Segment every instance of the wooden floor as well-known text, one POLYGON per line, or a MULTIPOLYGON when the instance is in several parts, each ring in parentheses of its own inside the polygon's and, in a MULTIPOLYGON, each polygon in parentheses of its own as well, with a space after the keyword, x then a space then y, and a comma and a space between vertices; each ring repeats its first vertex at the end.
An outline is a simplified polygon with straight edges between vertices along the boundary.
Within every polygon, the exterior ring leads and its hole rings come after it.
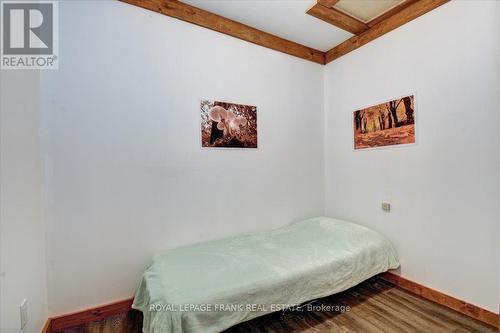
MULTIPOLYGON (((326 306, 344 308, 351 307, 349 311, 292 311, 273 313, 236 326, 231 328, 223 333, 238 333, 242 332, 261 333, 267 333, 358 332, 423 332, 427 333, 450 332, 458 333, 475 332, 498 332, 494 328, 436 304, 409 293, 397 287, 377 279, 373 279, 344 292, 315 301, 311 305, 317 307, 326 306)), ((100 322, 96 322, 63 331, 65 333, 141 333, 142 317, 140 313, 135 312, 114 316, 100 322)))

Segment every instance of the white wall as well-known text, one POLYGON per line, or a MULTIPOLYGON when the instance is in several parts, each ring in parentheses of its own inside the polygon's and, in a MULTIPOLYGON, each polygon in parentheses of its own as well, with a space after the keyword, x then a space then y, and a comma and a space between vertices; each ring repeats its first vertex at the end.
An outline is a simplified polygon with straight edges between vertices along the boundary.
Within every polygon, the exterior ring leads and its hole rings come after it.
POLYGON ((359 222, 382 232, 394 242, 401 256, 401 275, 417 282, 497 312, 499 307, 500 181, 500 75, 498 33, 500 29, 500 1, 452 1, 367 45, 327 65, 325 73, 325 166, 326 178, 325 198, 326 214, 359 222), (416 92, 417 145, 371 150, 353 151, 352 111, 368 106, 416 92), (381 212, 381 200, 389 200, 394 208, 390 214, 381 212))
POLYGON ((403 276, 494 311, 498 310, 500 185, 500 154, 496 154, 500 141, 499 85, 500 53, 496 34, 499 30, 499 2, 453 1, 324 67, 116 1, 73 1, 60 4, 60 70, 42 72, 41 99, 43 152, 47 205, 49 313, 53 315, 131 296, 141 273, 156 252, 178 245, 276 227, 297 219, 325 213, 365 224, 385 234, 396 244, 401 256, 403 276), (417 145, 356 152, 352 151, 352 112, 358 108, 410 93, 417 93, 417 145), (199 140, 199 98, 213 98, 258 105, 259 151, 200 150, 199 140), (392 213, 382 214, 379 201, 388 199, 393 205, 392 213))
POLYGON ((21 332, 19 307, 24 298, 28 300, 29 321, 23 333, 39 333, 47 317, 45 242, 42 205, 42 166, 40 156, 39 123, 39 73, 35 71, 8 71, 2 70, 0 74, 0 244, 0 332, 5 333, 21 332))
POLYGON ((49 289, 49 313, 58 314, 132 296, 140 276, 155 252, 182 244, 277 227, 294 220, 323 214, 323 67, 318 65, 117 1, 73 1, 60 3, 60 62, 58 71, 45 71, 42 75, 42 111, 44 139, 44 159, 47 166, 46 188, 50 202, 48 227, 49 289), (258 106, 259 151, 201 150, 199 136, 199 103, 201 98, 214 98, 258 106))

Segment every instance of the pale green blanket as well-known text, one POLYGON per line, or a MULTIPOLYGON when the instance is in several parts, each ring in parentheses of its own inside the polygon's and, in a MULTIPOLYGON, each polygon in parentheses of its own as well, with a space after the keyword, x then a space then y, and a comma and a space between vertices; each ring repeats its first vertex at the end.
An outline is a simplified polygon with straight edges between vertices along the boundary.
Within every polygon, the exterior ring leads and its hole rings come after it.
POLYGON ((322 216, 289 225, 269 232, 234 237, 191 245, 169 250, 155 257, 152 263, 143 276, 135 296, 133 307, 144 312, 143 333, 204 333, 219 332, 236 324, 280 309, 283 304, 298 304, 345 290, 379 273, 399 266, 396 253, 390 242, 379 234, 363 226, 322 216))

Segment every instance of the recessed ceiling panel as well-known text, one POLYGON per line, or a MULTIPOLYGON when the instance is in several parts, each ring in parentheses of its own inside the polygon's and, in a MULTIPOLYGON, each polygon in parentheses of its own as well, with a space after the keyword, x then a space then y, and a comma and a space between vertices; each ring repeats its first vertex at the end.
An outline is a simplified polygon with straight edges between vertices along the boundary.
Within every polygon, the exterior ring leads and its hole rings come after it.
POLYGON ((366 23, 377 17, 401 3, 405 0, 341 0, 335 4, 334 8, 339 10, 365 23, 366 23))
POLYGON ((321 51, 327 51, 333 46, 339 44, 353 36, 352 34, 323 21, 309 15, 305 12, 317 2, 314 0, 181 0, 183 2, 208 11, 242 23, 258 29, 321 51))

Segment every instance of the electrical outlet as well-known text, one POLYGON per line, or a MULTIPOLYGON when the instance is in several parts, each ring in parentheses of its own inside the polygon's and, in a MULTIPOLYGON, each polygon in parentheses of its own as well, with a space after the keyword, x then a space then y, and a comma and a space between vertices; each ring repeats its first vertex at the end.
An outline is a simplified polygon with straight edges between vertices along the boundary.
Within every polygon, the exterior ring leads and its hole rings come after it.
POLYGON ((28 322, 28 303, 26 299, 24 299, 21 304, 20 307, 20 314, 21 326, 21 330, 23 330, 28 322))
POLYGON ((383 211, 388 212, 390 212, 391 208, 391 207, 390 203, 386 202, 382 202, 381 206, 383 211))

